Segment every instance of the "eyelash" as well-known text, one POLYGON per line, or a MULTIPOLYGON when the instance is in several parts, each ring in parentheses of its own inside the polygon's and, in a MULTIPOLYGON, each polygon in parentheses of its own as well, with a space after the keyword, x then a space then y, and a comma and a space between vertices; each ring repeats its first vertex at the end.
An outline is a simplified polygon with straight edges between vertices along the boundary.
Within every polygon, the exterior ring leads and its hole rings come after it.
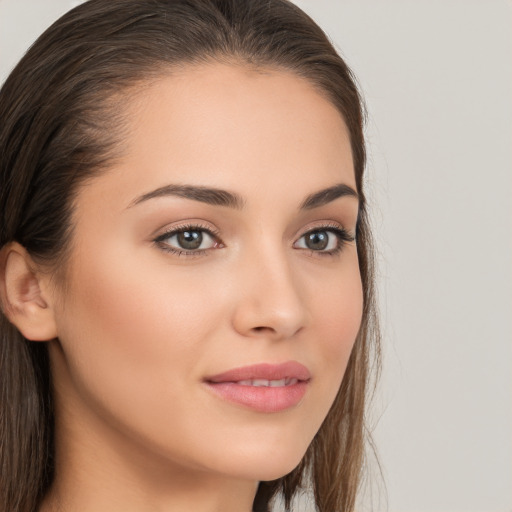
POLYGON ((331 256, 332 257, 341 253, 347 242, 355 242, 355 237, 350 234, 347 230, 336 224, 326 224, 324 225, 316 226, 303 234, 300 238, 301 239, 306 236, 318 232, 326 232, 333 233, 337 239, 337 244, 334 249, 327 251, 319 251, 311 249, 307 249, 312 256, 327 257, 331 256))
POLYGON ((188 256, 195 257, 208 255, 211 248, 209 249, 189 250, 176 248, 164 243, 164 241, 173 236, 186 231, 197 232, 206 232, 213 240, 219 240, 218 245, 214 248, 220 248, 225 246, 220 242, 219 233, 218 232, 200 224, 188 224, 186 225, 178 226, 158 236, 154 241, 158 246, 160 248, 166 252, 180 256, 188 256))
MULTIPOLYGON (((189 224, 176 227, 158 236, 153 241, 158 247, 166 252, 180 256, 191 257, 205 256, 209 254, 210 250, 224 247, 224 244, 220 241, 219 232, 199 224, 189 224), (173 236, 187 231, 196 232, 205 232, 214 240, 216 240, 217 245, 211 248, 194 250, 178 249, 163 242, 173 236)), ((308 235, 318 232, 326 232, 333 233, 337 238, 338 242, 335 248, 328 251, 307 249, 313 256, 325 257, 338 255, 343 249, 347 242, 351 242, 355 241, 355 237, 338 225, 328 224, 315 227, 302 234, 299 240, 308 235)))

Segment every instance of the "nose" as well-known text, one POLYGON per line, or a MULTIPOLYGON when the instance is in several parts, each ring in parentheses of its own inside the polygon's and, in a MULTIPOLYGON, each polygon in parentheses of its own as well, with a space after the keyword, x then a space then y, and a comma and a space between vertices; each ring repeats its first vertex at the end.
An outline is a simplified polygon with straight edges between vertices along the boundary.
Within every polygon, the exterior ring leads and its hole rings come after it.
POLYGON ((297 334, 306 325, 308 316, 304 293, 301 289, 301 283, 283 254, 277 254, 279 251, 267 251, 266 254, 260 251, 257 255, 240 267, 236 277, 237 299, 233 316, 233 325, 236 331, 245 336, 277 340, 290 338, 297 334))

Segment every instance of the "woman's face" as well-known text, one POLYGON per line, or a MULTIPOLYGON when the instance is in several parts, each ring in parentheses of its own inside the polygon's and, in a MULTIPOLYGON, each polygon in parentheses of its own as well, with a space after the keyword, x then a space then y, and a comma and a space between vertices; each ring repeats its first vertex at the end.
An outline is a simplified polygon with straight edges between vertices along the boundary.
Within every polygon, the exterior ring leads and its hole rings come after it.
POLYGON ((288 72, 213 64, 185 68, 143 89, 128 101, 128 134, 123 143, 123 157, 113 168, 80 188, 75 205, 73 242, 65 286, 57 288, 54 303, 59 342, 51 342, 50 352, 56 388, 60 440, 75 454, 83 447, 93 451, 98 464, 107 464, 109 449, 122 464, 143 460, 148 474, 157 466, 160 473, 178 468, 257 481, 278 478, 296 467, 325 417, 337 393, 362 319, 362 288, 354 238, 358 207, 348 131, 338 111, 306 81, 288 72))

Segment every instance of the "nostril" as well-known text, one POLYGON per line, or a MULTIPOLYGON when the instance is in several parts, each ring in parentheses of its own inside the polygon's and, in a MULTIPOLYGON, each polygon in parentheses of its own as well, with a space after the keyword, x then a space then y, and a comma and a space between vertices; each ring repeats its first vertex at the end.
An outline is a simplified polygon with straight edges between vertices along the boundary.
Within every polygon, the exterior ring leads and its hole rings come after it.
POLYGON ((267 329, 271 329, 268 327, 261 326, 253 328, 254 331, 259 332, 263 331, 267 329))

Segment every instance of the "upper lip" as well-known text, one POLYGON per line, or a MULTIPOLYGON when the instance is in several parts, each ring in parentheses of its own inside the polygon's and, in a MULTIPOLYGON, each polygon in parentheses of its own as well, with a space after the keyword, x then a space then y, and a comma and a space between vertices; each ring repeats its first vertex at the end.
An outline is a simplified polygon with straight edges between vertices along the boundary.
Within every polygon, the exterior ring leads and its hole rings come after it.
POLYGON ((233 382, 261 379, 264 380, 280 380, 288 378, 294 378, 300 381, 306 381, 310 379, 311 375, 308 369, 303 365, 295 361, 290 361, 280 364, 264 363, 235 368, 219 374, 207 377, 205 380, 210 383, 233 382))

